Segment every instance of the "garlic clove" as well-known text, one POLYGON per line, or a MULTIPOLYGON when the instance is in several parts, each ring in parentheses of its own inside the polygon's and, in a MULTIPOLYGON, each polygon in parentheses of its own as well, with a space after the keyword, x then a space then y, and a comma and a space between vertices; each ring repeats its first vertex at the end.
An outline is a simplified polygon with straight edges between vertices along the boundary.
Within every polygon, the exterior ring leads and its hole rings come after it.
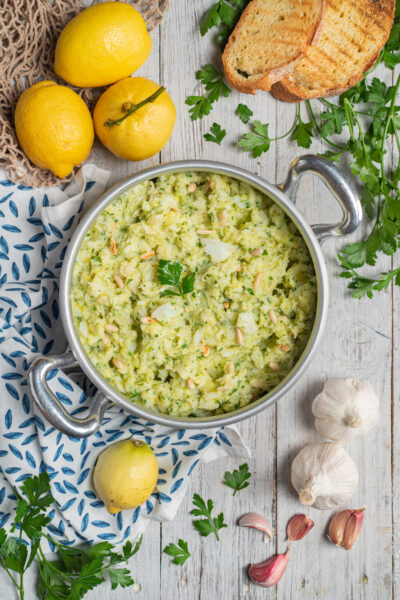
POLYGON ((289 540, 293 541, 297 541, 302 539, 314 526, 314 522, 304 514, 298 514, 291 518, 287 526, 287 535, 289 540))
POLYGON ((299 494, 300 501, 304 504, 322 510, 336 507, 350 500, 358 484, 358 471, 353 460, 339 443, 321 443, 307 446, 301 450, 292 462, 291 471, 291 480, 292 484, 299 494))
POLYGON ((261 531, 268 535, 271 540, 273 535, 271 526, 269 522, 262 516, 255 513, 249 513, 242 516, 238 522, 238 526, 248 527, 260 530, 261 531))
POLYGON ((285 554, 279 554, 275 555, 261 563, 249 565, 248 574, 253 582, 263 587, 271 587, 278 584, 284 573, 288 563, 290 549, 288 548, 285 554))
POLYGON ((365 508, 357 510, 345 510, 333 516, 329 525, 328 537, 334 544, 347 550, 350 550, 354 545, 361 531, 364 515, 365 508))
POLYGON ((378 421, 379 415, 379 399, 369 381, 352 378, 334 378, 327 380, 321 393, 317 395, 312 404, 312 410, 315 417, 315 425, 318 432, 322 437, 335 441, 345 442, 360 438, 370 431, 378 421))

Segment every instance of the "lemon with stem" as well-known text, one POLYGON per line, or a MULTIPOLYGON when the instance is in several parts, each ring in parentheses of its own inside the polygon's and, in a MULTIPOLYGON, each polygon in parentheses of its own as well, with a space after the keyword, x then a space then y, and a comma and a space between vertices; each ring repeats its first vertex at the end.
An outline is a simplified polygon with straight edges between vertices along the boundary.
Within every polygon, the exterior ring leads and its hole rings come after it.
POLYGON ((118 157, 128 160, 137 161, 146 159, 156 154, 164 147, 171 135, 175 124, 176 112, 172 99, 164 87, 146 78, 140 77, 124 79, 108 88, 100 97, 94 109, 93 117, 96 134, 105 146, 118 157))

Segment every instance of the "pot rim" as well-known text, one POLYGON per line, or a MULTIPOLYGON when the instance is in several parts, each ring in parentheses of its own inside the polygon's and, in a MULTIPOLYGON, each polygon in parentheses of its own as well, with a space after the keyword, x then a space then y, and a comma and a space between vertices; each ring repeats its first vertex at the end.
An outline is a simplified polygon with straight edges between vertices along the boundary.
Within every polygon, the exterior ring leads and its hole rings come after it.
POLYGON ((318 239, 304 217, 287 195, 274 185, 244 169, 225 163, 200 160, 184 160, 157 165, 141 171, 115 185, 103 194, 92 208, 85 214, 71 238, 61 271, 60 286, 60 312, 65 333, 70 347, 81 368, 87 376, 107 398, 126 411, 146 420, 166 426, 192 428, 208 428, 229 425, 253 416, 275 403, 290 390, 304 373, 321 339, 327 318, 329 290, 328 276, 325 260, 318 239), (112 387, 96 369, 85 352, 74 327, 70 299, 71 278, 76 256, 88 229, 99 214, 105 209, 107 205, 121 194, 140 182, 162 175, 190 171, 212 172, 232 177, 246 182, 268 196, 288 215, 300 232, 309 250, 315 270, 317 286, 317 302, 314 323, 307 344, 293 368, 275 388, 255 401, 237 410, 219 415, 207 417, 177 417, 157 412, 131 402, 116 389, 112 387))

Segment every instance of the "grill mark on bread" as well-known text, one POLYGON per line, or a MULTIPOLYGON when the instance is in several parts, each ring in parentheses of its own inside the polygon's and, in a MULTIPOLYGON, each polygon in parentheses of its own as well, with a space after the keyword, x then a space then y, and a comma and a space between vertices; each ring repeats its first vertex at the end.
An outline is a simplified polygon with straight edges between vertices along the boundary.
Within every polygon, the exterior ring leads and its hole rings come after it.
POLYGON ((303 55, 308 45, 314 41, 322 24, 323 14, 326 0, 310 0, 306 2, 299 0, 252 0, 247 6, 229 39, 223 54, 223 64, 227 80, 230 85, 242 92, 253 93, 257 89, 269 90, 272 84, 292 71, 296 63, 303 55), (237 70, 247 73, 247 77, 237 70))
POLYGON ((324 28, 318 41, 314 46, 308 48, 305 55, 297 64, 293 72, 274 85, 272 90, 275 97, 289 101, 294 101, 342 92, 359 81, 365 71, 374 64, 382 46, 386 43, 393 21, 395 0, 361 0, 357 2, 353 0, 328 0, 325 16, 324 28))

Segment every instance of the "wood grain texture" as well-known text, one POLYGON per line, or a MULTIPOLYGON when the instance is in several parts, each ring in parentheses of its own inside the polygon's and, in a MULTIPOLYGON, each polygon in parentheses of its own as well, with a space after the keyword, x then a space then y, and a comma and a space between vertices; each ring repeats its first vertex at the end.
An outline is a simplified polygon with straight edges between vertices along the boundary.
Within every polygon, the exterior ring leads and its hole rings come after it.
MULTIPOLYGON (((239 462, 229 459, 202 466, 194 471, 188 492, 174 521, 162 524, 151 522, 146 531, 142 547, 130 565, 141 591, 131 589, 111 591, 107 583, 87 595, 87 600, 96 600, 102 595, 110 600, 369 600, 400 599, 400 479, 398 471, 400 448, 400 292, 379 293, 373 300, 357 301, 349 297, 344 280, 338 278, 339 269, 335 257, 343 242, 328 241, 324 247, 330 282, 330 312, 323 342, 306 374, 293 390, 274 407, 240 424, 239 428, 253 453, 249 465, 253 475, 250 486, 233 498, 231 490, 222 484, 224 471, 238 467, 239 462), (318 440, 311 412, 311 402, 327 377, 348 375, 370 380, 381 398, 381 417, 378 426, 365 439, 345 446, 359 467, 360 486, 348 507, 367 506, 363 531, 355 548, 349 553, 336 548, 325 539, 325 529, 332 511, 304 510, 290 484, 290 464, 293 457, 304 445, 318 440), (315 527, 303 541, 294 543, 287 572, 277 589, 263 589, 250 584, 246 574, 247 565, 286 549, 285 532, 288 519, 297 512, 306 512, 315 522, 315 527), (194 491, 214 500, 217 511, 223 510, 230 528, 222 530, 220 544, 211 536, 202 539, 193 528, 190 513, 194 491), (260 532, 234 526, 237 519, 249 510, 267 515, 278 533, 271 544, 260 532), (181 537, 187 541, 192 556, 183 567, 173 565, 170 557, 162 553, 163 547, 181 537)), ((299 153, 295 145, 284 140, 256 161, 234 145, 247 129, 235 114, 238 103, 246 103, 263 123, 270 122, 270 135, 279 135, 291 126, 296 107, 278 102, 265 93, 245 97, 234 90, 230 97, 217 102, 209 117, 190 123, 185 97, 202 91, 194 72, 208 62, 220 63, 212 42, 213 33, 201 39, 198 27, 199 21, 212 0, 171 0, 171 6, 158 31, 152 33, 153 49, 150 59, 138 73, 159 81, 167 87, 177 107, 177 122, 172 138, 160 155, 142 163, 121 162, 103 148, 96 147, 95 163, 111 171, 110 185, 148 166, 167 161, 191 158, 202 158, 232 163, 260 175, 270 182, 283 181, 290 163, 299 153), (203 135, 215 120, 228 131, 221 147, 204 141, 203 135)), ((300 184, 297 204, 311 223, 335 221, 341 213, 326 189, 314 178, 306 176, 300 184)), ((4 573, 0 573, 1 600, 14 600, 16 596, 4 573)), ((27 600, 37 600, 33 571, 27 581, 27 600)), ((384 258, 378 267, 390 269, 390 259, 384 258)), ((316 143, 311 150, 318 153, 323 149, 316 143)), ((362 237, 359 231, 353 239, 362 237)))

